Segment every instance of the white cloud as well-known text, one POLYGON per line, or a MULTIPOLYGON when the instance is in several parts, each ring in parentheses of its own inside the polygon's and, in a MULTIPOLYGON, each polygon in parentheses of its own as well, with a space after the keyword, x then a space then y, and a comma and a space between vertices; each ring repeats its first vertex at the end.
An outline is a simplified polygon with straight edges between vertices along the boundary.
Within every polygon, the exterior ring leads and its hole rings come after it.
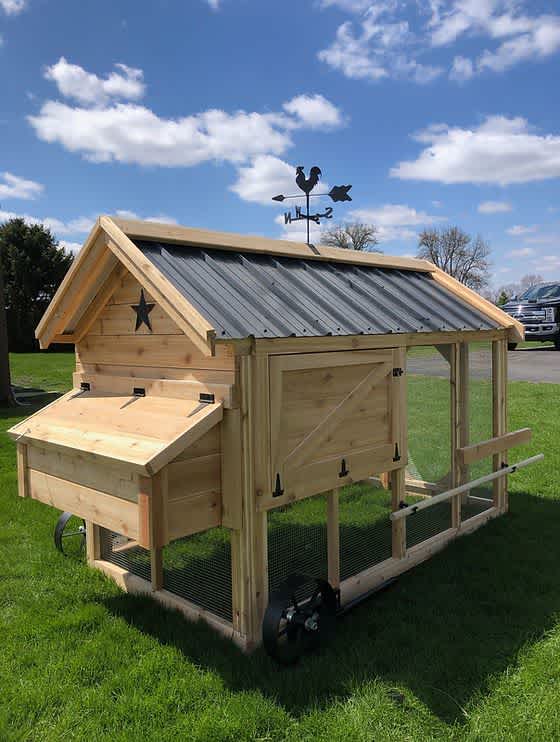
POLYGON ((381 241, 414 239, 417 235, 417 230, 411 229, 413 227, 421 227, 439 223, 446 220, 444 217, 431 215, 423 211, 419 211, 406 205, 398 204, 384 204, 386 205, 365 209, 358 209, 350 212, 350 217, 354 219, 375 225, 378 229, 378 236, 381 241))
POLYGON ((130 67, 121 63, 115 64, 116 71, 112 72, 109 76, 103 79, 77 65, 69 63, 64 57, 60 57, 57 63, 45 69, 45 78, 55 83, 59 91, 63 96, 74 99, 84 104, 102 105, 111 99, 140 100, 145 92, 145 87, 142 70, 130 67))
POLYGON ((537 235, 525 238, 525 242, 529 244, 544 245, 560 245, 560 236, 556 234, 544 234, 542 235, 537 235))
POLYGON ((273 205, 272 196, 279 194, 289 194, 295 191, 295 168, 286 162, 271 155, 259 155, 249 165, 239 167, 237 181, 229 188, 241 198, 246 201, 268 205, 273 205))
POLYGON ((388 77, 413 80, 418 83, 427 83, 433 80, 443 72, 439 66, 426 65, 415 59, 413 47, 415 40, 407 20, 394 20, 397 5, 392 2, 371 4, 361 20, 357 32, 352 22, 346 21, 338 27, 334 41, 326 48, 319 52, 318 58, 351 79, 363 79, 375 81, 388 77))
POLYGON ((446 183, 490 183, 503 185, 536 181, 560 176, 560 135, 540 135, 532 132, 527 121, 521 117, 509 118, 502 116, 490 116, 475 129, 466 129, 440 124, 434 125, 416 135, 414 139, 426 145, 416 160, 401 162, 390 171, 392 176, 404 179, 430 181, 446 183))
POLYGON ((178 222, 174 217, 161 213, 151 216, 142 216, 131 210, 124 210, 122 209, 115 212, 117 216, 123 219, 138 220, 156 222, 167 224, 177 224, 178 222))
POLYGON ((68 235, 87 234, 91 229, 95 223, 95 219, 88 217, 79 217, 68 221, 64 221, 53 217, 38 217, 26 214, 0 210, 0 223, 15 218, 21 218, 30 224, 42 224, 57 235, 68 235))
POLYGON ((8 172, 0 173, 0 181, 3 180, 5 182, 0 182, 0 199, 6 199, 10 198, 30 200, 38 197, 44 191, 44 186, 37 182, 20 177, 8 172))
MULTIPOLYGON (((102 99, 96 106, 74 106, 65 102, 50 100, 45 102, 37 115, 27 118, 41 140, 60 144, 69 151, 81 153, 86 159, 96 162, 118 162, 169 167, 191 166, 210 161, 240 164, 263 154, 280 155, 292 145, 292 133, 298 129, 330 129, 342 123, 342 114, 337 107, 321 95, 303 95, 286 102, 282 111, 265 113, 239 111, 231 113, 222 110, 212 109, 175 119, 163 118, 144 106, 107 98, 129 96, 135 92, 126 85, 125 77, 108 87, 109 78, 102 81, 94 75, 92 83, 86 70, 77 67, 78 73, 51 76, 64 94, 92 104, 97 90, 102 99), (75 82, 82 77, 89 82, 79 89, 75 82)), ((138 69, 129 81, 140 84, 142 72, 138 69)))
POLYGON ((26 8, 27 4, 27 0, 0 0, 0 6, 6 14, 11 15, 15 15, 20 13, 26 8))
POLYGON ((333 7, 337 7, 345 11, 352 13, 360 13, 369 9, 373 4, 371 0, 320 0, 320 4, 322 8, 333 7))
POLYGON ((512 250, 508 253, 508 256, 516 258, 521 257, 529 257, 535 255, 535 249, 528 247, 521 248, 512 250))
POLYGON ((74 254, 78 253, 82 246, 82 243, 78 242, 72 242, 64 240, 60 240, 60 246, 64 247, 70 253, 74 254))
MULTIPOLYGON (((556 270, 560 271, 560 255, 556 254, 557 255, 545 255, 533 261, 533 265, 537 268, 544 271, 544 272, 556 270)), ((560 242, 560 237, 556 240, 560 242)))
POLYGON ((539 227, 535 226, 515 225, 505 230, 509 235, 516 236, 520 236, 533 233, 537 231, 539 227))
POLYGON ((474 67, 471 60, 462 56, 456 56, 453 61, 453 64, 449 74, 450 79, 460 82, 464 82, 471 79, 474 74, 474 67))
POLYGON ((493 201, 487 201, 479 204, 478 207, 478 212, 484 214, 489 214, 511 212, 513 208, 509 202, 493 201))
POLYGON ((319 53, 319 59, 353 79, 379 80, 386 77, 405 78, 421 83, 429 82, 441 74, 440 61, 445 47, 451 48, 459 43, 463 37, 483 39, 489 46, 474 60, 457 53, 449 60, 449 79, 462 83, 485 71, 500 72, 524 61, 540 61, 560 51, 560 16, 552 13, 531 14, 532 7, 528 0, 417 0, 415 4, 394 0, 321 0, 319 6, 323 8, 335 6, 353 16, 359 16, 358 20, 349 20, 339 25, 334 40, 319 53), (438 54, 438 65, 429 64, 429 60, 434 54, 438 54), (410 5, 415 5, 415 12, 410 13, 410 5))
POLYGON ((283 105, 284 110, 291 115, 295 117, 295 125, 313 129, 337 128, 343 124, 343 118, 340 109, 321 95, 300 95, 295 97, 283 105))
POLYGON ((221 0, 207 0, 207 2, 211 9, 216 11, 217 10, 219 9, 220 1, 221 0))

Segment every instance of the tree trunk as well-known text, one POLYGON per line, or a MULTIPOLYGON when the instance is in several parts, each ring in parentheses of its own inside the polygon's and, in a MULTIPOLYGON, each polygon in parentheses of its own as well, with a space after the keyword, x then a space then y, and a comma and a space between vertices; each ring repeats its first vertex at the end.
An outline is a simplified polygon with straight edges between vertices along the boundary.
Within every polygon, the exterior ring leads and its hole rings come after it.
POLYGON ((8 347, 8 337, 5 307, 4 290, 3 272, 0 265, 0 405, 9 406, 15 405, 15 400, 12 392, 9 362, 8 347))

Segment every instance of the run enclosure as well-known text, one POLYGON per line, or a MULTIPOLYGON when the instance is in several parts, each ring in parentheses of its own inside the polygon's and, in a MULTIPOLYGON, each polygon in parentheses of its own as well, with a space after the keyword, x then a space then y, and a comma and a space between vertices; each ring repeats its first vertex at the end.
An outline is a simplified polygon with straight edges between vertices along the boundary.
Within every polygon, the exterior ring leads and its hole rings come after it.
MULTIPOLYGON (((248 650, 259 644, 268 596, 294 571, 328 579, 344 605, 430 556, 450 541, 507 511, 506 450, 530 439, 529 429, 507 433, 507 342, 521 340, 523 329, 517 322, 428 262, 101 217, 36 330, 42 348, 53 342, 76 343, 74 390, 10 430, 18 445, 19 493, 71 512, 87 520, 87 558, 127 590, 147 593, 194 619, 201 618, 248 650), (407 349, 430 344, 446 368, 448 394, 448 465, 435 482, 419 476, 418 461, 408 463, 407 349), (491 346, 491 402, 486 413, 487 440, 469 439, 469 344, 482 342, 491 346), (469 481, 469 467, 491 458, 492 493, 450 490, 469 481)), ((420 406, 434 405, 427 386, 420 406)))

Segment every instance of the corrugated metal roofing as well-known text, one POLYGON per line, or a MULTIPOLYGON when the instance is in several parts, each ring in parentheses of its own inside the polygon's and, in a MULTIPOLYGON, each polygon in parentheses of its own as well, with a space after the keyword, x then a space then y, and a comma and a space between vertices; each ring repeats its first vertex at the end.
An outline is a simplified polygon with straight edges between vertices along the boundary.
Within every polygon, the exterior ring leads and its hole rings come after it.
POLYGON ((216 329, 217 337, 237 339, 246 337, 265 338, 421 332, 493 329, 500 326, 438 284, 428 273, 275 256, 267 254, 246 253, 136 240, 137 247, 216 329))

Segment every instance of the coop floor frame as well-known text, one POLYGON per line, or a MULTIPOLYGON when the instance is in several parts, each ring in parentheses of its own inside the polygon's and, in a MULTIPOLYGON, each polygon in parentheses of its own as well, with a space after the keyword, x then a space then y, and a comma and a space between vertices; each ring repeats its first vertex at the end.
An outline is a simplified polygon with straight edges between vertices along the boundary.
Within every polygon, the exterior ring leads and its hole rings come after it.
MULTIPOLYGON (((104 572, 128 592, 150 595, 165 606, 180 611, 188 620, 203 621, 247 652, 260 645, 262 620, 268 601, 268 513, 297 501, 324 493, 310 488, 308 492, 270 499, 272 469, 269 440, 255 431, 271 431, 271 361, 275 355, 266 344, 239 346, 235 356, 235 376, 237 407, 228 410, 224 418, 227 434, 236 440, 239 457, 226 467, 228 479, 228 503, 238 503, 228 515, 231 541, 232 620, 228 621, 161 587, 161 549, 151 549, 151 580, 147 580, 101 558, 99 528, 94 522, 87 523, 87 550, 89 563, 104 572)), ((530 430, 507 433, 507 334, 506 330, 483 333, 464 333, 465 340, 490 342, 492 350, 492 439, 472 443, 469 438, 469 344, 464 340, 452 342, 449 333, 433 334, 429 338, 449 365, 451 451, 449 475, 444 482, 436 483, 406 478, 406 455, 382 472, 373 466, 367 474, 376 476, 390 494, 391 512, 397 511, 408 495, 429 497, 469 482, 468 464, 492 455, 493 472, 499 472, 507 463, 508 447, 528 441, 530 430)), ((470 495, 463 493, 450 498, 450 527, 418 543, 407 547, 407 517, 391 519, 391 557, 340 581, 339 487, 327 490, 327 557, 329 582, 340 591, 341 606, 351 602, 424 561, 458 537, 470 533, 508 510, 506 474, 493 480, 492 500, 483 511, 466 518, 461 518, 461 508, 470 495)), ((360 340, 360 350, 391 350, 396 368, 402 368, 402 376, 394 374, 394 398, 390 408, 391 429, 405 452, 407 437, 406 369, 406 343, 400 344, 388 335, 384 343, 376 336, 368 347, 366 337, 360 340)), ((309 359, 321 349, 321 356, 335 355, 346 348, 335 338, 330 351, 326 337, 320 345, 311 344, 306 352, 300 341, 283 340, 282 355, 309 359)), ((342 486, 355 482, 350 474, 341 481, 342 486)))

